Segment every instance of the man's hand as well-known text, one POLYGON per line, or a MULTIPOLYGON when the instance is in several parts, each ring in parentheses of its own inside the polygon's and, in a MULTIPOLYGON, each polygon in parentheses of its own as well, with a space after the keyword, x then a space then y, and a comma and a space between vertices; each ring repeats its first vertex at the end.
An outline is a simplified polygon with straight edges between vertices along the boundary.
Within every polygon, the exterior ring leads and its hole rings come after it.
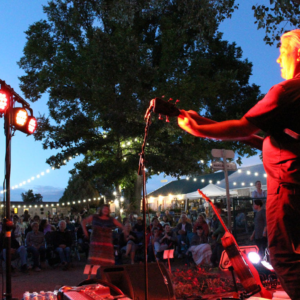
POLYGON ((182 111, 181 109, 180 114, 178 117, 178 124, 181 128, 189 133, 194 135, 194 133, 195 129, 198 124, 196 122, 193 117, 194 116, 196 112, 192 111, 191 113, 183 110, 182 111))

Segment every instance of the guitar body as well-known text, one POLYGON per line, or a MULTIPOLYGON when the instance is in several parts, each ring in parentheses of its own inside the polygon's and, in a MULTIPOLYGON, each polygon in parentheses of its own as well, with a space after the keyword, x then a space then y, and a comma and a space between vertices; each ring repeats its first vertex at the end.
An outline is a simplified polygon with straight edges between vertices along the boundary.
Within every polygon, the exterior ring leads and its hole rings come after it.
POLYGON ((233 240, 233 236, 228 232, 227 231, 221 239, 222 243, 222 244, 235 271, 242 284, 248 295, 252 295, 256 293, 261 291, 260 287, 257 283, 251 271, 247 266, 247 264, 243 257, 241 255, 239 250, 236 245, 235 240, 233 240))
POLYGON ((242 284, 247 293, 247 298, 254 294, 259 292, 262 298, 272 299, 272 294, 264 288, 261 282, 260 277, 257 271, 248 258, 240 249, 234 237, 229 231, 211 200, 199 189, 198 190, 199 194, 208 202, 209 202, 222 225, 225 231, 225 235, 221 238, 222 244, 234 269, 242 284))

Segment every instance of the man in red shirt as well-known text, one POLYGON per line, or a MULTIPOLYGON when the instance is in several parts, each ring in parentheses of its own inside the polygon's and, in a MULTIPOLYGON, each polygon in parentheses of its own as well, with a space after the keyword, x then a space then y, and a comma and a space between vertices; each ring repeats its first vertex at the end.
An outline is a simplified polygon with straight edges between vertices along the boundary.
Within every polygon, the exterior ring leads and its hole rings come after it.
POLYGON ((271 262, 285 290, 293 300, 300 299, 300 190, 300 143, 298 133, 300 133, 300 124, 299 120, 300 112, 300 29, 285 33, 281 38, 280 55, 277 60, 281 67, 281 75, 286 80, 272 87, 264 98, 260 101, 239 120, 231 120, 218 123, 200 116, 196 112, 182 110, 178 118, 179 127, 196 136, 224 140, 237 140, 244 141, 263 151, 264 166, 267 173, 267 229, 271 262), (254 134, 261 129, 266 133, 266 137, 262 139, 254 134))

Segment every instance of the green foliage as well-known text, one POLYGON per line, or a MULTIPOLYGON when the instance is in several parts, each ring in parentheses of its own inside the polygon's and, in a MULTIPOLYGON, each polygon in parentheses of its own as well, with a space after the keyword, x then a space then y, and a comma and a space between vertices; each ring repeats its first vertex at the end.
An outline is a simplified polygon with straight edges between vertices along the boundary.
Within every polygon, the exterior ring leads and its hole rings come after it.
MULTIPOLYGON (((217 31, 220 22, 231 15, 234 9, 234 0, 166 0, 133 0, 52 0, 43 8, 48 17, 31 25, 27 31, 27 42, 19 65, 27 74, 20 77, 22 90, 29 99, 36 102, 44 92, 49 94, 49 116, 41 116, 35 139, 42 141, 45 149, 59 149, 58 154, 49 158, 47 163, 58 168, 71 156, 83 154, 84 158, 72 173, 79 173, 84 180, 92 180, 99 192, 123 189, 129 199, 137 198, 133 189, 138 181, 137 172, 145 125, 143 116, 152 98, 163 95, 181 99, 180 108, 196 110, 217 121, 241 118, 246 111, 255 104, 260 95, 259 87, 248 83, 252 67, 250 62, 241 59, 242 50, 234 44, 222 40, 222 34, 217 31)), ((209 166, 199 160, 209 161, 211 149, 221 147, 235 150, 240 155, 255 155, 255 151, 238 143, 228 142, 224 143, 196 138, 182 131, 173 119, 169 124, 158 121, 156 115, 149 131, 145 156, 149 176, 161 172, 175 176, 193 173, 198 174, 209 171, 209 166)))
POLYGON ((22 199, 24 203, 42 203, 43 201, 43 197, 40 193, 36 194, 33 193, 33 190, 30 189, 26 192, 21 194, 22 199))
POLYGON ((279 46, 280 37, 289 27, 293 29, 300 28, 300 12, 299 7, 300 1, 296 0, 281 0, 279 1, 269 0, 270 5, 254 5, 252 8, 254 12, 254 16, 256 19, 257 29, 265 29, 265 34, 264 40, 267 44, 272 45, 277 42, 277 46, 279 46))

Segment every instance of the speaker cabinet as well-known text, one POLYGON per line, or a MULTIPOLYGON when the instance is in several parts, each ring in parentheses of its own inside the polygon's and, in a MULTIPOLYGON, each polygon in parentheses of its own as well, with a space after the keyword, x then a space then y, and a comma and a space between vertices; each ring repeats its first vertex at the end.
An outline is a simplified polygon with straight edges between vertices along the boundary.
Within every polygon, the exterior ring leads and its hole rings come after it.
MULTIPOLYGON (((101 279, 110 283, 114 285, 119 288, 122 292, 134 300, 141 300, 145 299, 144 264, 135 264, 133 265, 122 265, 100 268, 101 275, 101 279)), ((162 300, 175 300, 175 294, 173 286, 168 271, 162 263, 159 264, 159 268, 157 263, 148 263, 148 291, 149 299, 153 300, 157 299, 162 300)))

